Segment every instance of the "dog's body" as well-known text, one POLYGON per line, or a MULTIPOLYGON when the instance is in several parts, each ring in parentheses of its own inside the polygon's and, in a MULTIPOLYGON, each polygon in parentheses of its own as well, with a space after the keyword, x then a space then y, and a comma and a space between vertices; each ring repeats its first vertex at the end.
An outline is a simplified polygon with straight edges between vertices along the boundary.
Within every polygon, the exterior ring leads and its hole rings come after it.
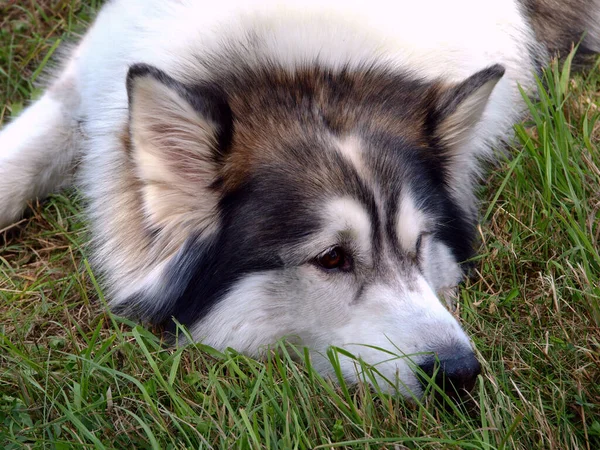
MULTIPOLYGON (((377 368, 391 381, 398 374, 400 392, 420 393, 419 383, 406 359, 393 359, 385 351, 409 356, 428 371, 433 360, 422 352, 436 352, 451 382, 469 388, 479 370, 467 337, 436 295, 454 289, 463 277, 459 263, 471 256, 476 216, 473 183, 478 173, 478 161, 509 138, 525 107, 517 85, 531 91, 535 73, 555 50, 565 51, 583 36, 583 50, 600 51, 600 6, 596 0, 499 0, 348 1, 344 0, 272 1, 114 0, 105 5, 93 27, 74 50, 43 97, 0 133, 0 227, 18 218, 29 201, 71 183, 74 175, 88 199, 96 269, 102 273, 112 305, 118 313, 171 327, 173 318, 189 327, 193 338, 219 348, 230 346, 250 354, 286 335, 313 350, 318 369, 329 370, 322 355, 330 344, 345 347, 372 364, 387 360, 377 368)), ((342 360, 346 377, 356 379, 354 364, 342 360)))

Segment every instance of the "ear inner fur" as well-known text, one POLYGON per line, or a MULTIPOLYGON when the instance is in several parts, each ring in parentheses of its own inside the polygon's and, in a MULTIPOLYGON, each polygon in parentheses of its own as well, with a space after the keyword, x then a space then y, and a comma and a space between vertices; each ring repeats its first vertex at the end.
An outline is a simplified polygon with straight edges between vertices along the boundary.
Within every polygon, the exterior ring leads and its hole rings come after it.
POLYGON ((434 119, 433 136, 445 146, 451 149, 461 145, 467 139, 477 124, 481 119, 490 96, 494 88, 506 71, 502 65, 493 65, 476 73, 458 85, 443 90, 437 99, 433 114, 434 119))
POLYGON ((127 82, 130 109, 129 132, 131 139, 131 156, 138 177, 142 184, 141 188, 145 213, 151 228, 160 229, 177 224, 184 229, 177 240, 182 244, 189 234, 187 227, 206 227, 212 220, 219 196, 212 185, 217 178, 223 149, 228 145, 231 133, 231 113, 226 102, 215 89, 204 87, 189 88, 155 68, 137 64, 130 69, 127 82))

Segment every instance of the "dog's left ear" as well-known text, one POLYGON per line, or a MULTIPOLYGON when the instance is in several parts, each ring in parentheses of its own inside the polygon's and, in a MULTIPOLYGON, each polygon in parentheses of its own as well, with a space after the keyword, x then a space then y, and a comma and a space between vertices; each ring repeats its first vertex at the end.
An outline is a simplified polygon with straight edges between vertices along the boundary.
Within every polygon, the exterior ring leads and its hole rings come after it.
POLYGON ((494 65, 476 73, 457 85, 443 88, 436 92, 434 103, 431 107, 429 115, 429 131, 434 139, 445 148, 449 150, 450 156, 459 152, 471 136, 476 125, 480 122, 493 89, 504 74, 505 70, 502 65, 494 65))
MULTIPOLYGON (((163 229, 174 225, 200 229, 210 225, 219 197, 214 188, 214 181, 218 178, 224 152, 230 143, 232 131, 232 114, 224 94, 217 87, 205 85, 186 85, 174 79, 155 67, 140 64, 130 67, 127 79, 127 88, 129 100, 129 129, 131 158, 137 177, 140 181, 143 208, 150 227, 154 229, 163 229)), ((188 236, 179 236, 183 240, 188 236)))
POLYGON ((492 92, 506 71, 501 65, 494 65, 476 73, 458 84, 451 85, 443 84, 434 85, 428 103, 425 126, 427 139, 434 149, 438 150, 445 168, 445 182, 465 212, 473 220, 476 216, 476 206, 473 185, 479 172, 479 160, 488 156, 491 149, 490 144, 477 135, 477 126, 482 120, 492 92))

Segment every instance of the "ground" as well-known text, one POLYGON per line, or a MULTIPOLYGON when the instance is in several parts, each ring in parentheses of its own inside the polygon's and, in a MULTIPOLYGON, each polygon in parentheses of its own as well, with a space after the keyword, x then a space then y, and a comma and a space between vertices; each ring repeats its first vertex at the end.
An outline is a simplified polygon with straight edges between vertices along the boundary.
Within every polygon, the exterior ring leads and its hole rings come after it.
MULTIPOLYGON (((85 223, 76 191, 69 191, 32 205, 32 214, 11 228, 0 230, 0 447, 5 448, 55 447, 240 448, 509 448, 600 449, 600 111, 600 59, 583 73, 573 75, 568 62, 557 64, 546 75, 540 100, 532 104, 529 121, 517 126, 518 141, 510 148, 511 159, 501 161, 483 181, 479 254, 473 272, 461 290, 458 306, 462 323, 475 342, 484 369, 470 401, 461 406, 442 406, 430 399, 418 405, 359 386, 346 387, 318 377, 307 364, 295 364, 284 350, 264 361, 254 361, 230 351, 224 354, 199 345, 166 349, 151 332, 105 313, 103 295, 87 263, 85 223)), ((101 2, 70 0, 0 0, 0 124, 7 122, 41 92, 36 87, 62 40, 76 38, 101 2)))

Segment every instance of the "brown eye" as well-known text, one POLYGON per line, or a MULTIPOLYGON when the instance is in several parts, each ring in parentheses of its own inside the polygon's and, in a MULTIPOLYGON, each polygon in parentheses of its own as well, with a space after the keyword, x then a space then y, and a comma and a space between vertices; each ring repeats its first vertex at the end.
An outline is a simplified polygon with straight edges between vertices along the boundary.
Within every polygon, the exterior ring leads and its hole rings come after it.
POLYGON ((333 247, 322 254, 316 259, 316 263, 322 268, 328 270, 340 270, 346 272, 352 270, 352 261, 350 257, 344 250, 344 249, 338 246, 339 247, 333 247))

